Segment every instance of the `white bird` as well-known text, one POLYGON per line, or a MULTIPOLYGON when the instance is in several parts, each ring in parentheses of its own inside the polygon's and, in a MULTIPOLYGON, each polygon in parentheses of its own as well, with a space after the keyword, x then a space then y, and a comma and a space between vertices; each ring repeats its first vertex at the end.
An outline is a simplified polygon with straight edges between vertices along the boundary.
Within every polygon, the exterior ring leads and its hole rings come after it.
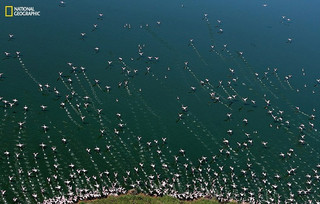
POLYGON ((44 124, 44 125, 41 126, 45 132, 47 131, 49 127, 44 124))
POLYGON ((188 107, 189 106, 184 106, 182 105, 181 107, 184 112, 186 112, 188 107))
POLYGON ((43 149, 47 146, 43 143, 42 142, 39 146, 43 149))
POLYGON ((266 148, 268 143, 269 142, 262 141, 263 146, 266 148))
POLYGON ((80 34, 82 38, 82 39, 86 37, 86 33, 80 33, 80 34))
POLYGON ((41 107, 44 112, 47 108, 47 106, 43 105, 39 106, 41 107))

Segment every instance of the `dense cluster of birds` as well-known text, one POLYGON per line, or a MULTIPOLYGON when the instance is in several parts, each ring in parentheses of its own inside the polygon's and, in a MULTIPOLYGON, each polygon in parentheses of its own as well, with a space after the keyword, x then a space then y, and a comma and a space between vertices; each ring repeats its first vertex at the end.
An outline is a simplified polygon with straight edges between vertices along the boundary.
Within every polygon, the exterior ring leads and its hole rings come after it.
MULTIPOLYGON (((155 55, 145 42, 138 44, 132 57, 112 56, 106 61, 104 69, 106 76, 90 76, 90 69, 94 67, 86 67, 72 61, 65 62, 65 66, 59 72, 53 85, 33 76, 32 68, 25 64, 23 53, 19 51, 5 51, 2 60, 19 63, 19 72, 27 76, 40 103, 24 98, 14 99, 1 94, 0 132, 1 146, 1 203, 69 203, 127 193, 131 189, 150 195, 162 196, 167 195, 185 200, 191 200, 203 197, 214 197, 222 202, 233 200, 255 203, 319 203, 320 159, 317 107, 298 106, 301 94, 311 100, 316 100, 319 96, 320 79, 306 80, 306 70, 302 68, 301 73, 280 75, 277 68, 259 69, 249 63, 243 51, 232 51, 229 45, 224 43, 223 20, 211 23, 208 13, 198 22, 207 25, 210 38, 207 50, 199 49, 196 38, 185 43, 185 49, 192 53, 192 61, 175 51, 157 32, 164 24, 160 21, 137 26, 129 23, 122 25, 125 33, 134 29, 148 33, 169 52, 175 53, 174 61, 165 68, 166 56, 155 55), (221 63, 221 73, 215 74, 214 66, 203 53, 208 51, 211 58, 221 63), (199 65, 205 69, 199 72, 199 65), (301 87, 299 80, 305 82, 301 87), (108 75, 110 80, 104 80, 108 75)), ((80 32, 78 40, 85 41, 99 31, 99 24, 94 23, 90 32, 80 32)), ((12 79, 6 76, 6 69, 1 68, 0 79, 1 90, 12 79)), ((92 46, 91 54, 100 55, 100 47, 92 46)), ((98 13, 97 22, 101 23, 105 21, 103 13, 98 13)), ((281 23, 290 24, 292 19, 282 16, 281 23)), ((9 34, 8 41, 18 41, 14 34, 9 34)), ((286 45, 294 43, 293 38, 288 38, 286 45)), ((58 6, 67 7, 66 3, 62 0, 58 6)))

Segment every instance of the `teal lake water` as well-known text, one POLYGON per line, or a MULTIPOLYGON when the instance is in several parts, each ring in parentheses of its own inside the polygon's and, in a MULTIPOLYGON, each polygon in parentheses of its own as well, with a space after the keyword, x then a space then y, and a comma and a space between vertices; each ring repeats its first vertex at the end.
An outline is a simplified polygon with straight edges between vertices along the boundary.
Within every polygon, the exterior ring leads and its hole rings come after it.
POLYGON ((253 203, 320 203, 320 146, 319 121, 320 97, 319 46, 320 24, 319 1, 313 0, 308 1, 286 0, 255 1, 243 0, 164 1, 68 0, 63 4, 58 1, 0 1, 0 203, 64 203, 124 193, 133 188, 150 195, 168 195, 183 199, 193 199, 204 196, 213 196, 222 201, 233 199, 253 203), (4 17, 4 6, 32 7, 41 12, 41 17, 4 17))

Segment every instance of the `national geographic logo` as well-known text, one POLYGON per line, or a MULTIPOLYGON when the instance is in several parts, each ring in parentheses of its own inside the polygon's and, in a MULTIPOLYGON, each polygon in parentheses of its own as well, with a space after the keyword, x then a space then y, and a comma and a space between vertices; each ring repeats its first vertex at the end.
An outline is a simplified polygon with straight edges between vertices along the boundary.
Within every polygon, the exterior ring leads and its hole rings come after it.
POLYGON ((5 17, 17 17, 26 16, 31 17, 36 16, 40 16, 40 11, 36 11, 34 7, 19 7, 9 6, 5 6, 5 17))
POLYGON ((13 17, 13 6, 5 6, 5 17, 13 17))

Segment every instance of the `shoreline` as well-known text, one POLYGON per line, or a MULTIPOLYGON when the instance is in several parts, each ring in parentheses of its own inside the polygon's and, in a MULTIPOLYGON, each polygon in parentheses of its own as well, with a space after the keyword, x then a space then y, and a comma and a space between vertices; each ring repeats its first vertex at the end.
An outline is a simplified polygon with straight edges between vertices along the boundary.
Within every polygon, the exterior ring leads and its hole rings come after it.
MULTIPOLYGON (((230 200, 225 202, 220 202, 215 198, 214 197, 210 198, 206 196, 205 197, 201 197, 191 200, 181 200, 168 195, 162 196, 151 195, 147 195, 143 193, 131 192, 135 190, 129 190, 126 194, 116 195, 110 195, 106 197, 102 198, 97 198, 79 201, 77 204, 96 203, 94 204, 113 203, 174 203, 185 204, 189 203, 204 204, 217 204, 224 203, 231 204, 235 204, 240 203, 234 200, 230 200)), ((241 203, 245 204, 245 201, 241 203)))

